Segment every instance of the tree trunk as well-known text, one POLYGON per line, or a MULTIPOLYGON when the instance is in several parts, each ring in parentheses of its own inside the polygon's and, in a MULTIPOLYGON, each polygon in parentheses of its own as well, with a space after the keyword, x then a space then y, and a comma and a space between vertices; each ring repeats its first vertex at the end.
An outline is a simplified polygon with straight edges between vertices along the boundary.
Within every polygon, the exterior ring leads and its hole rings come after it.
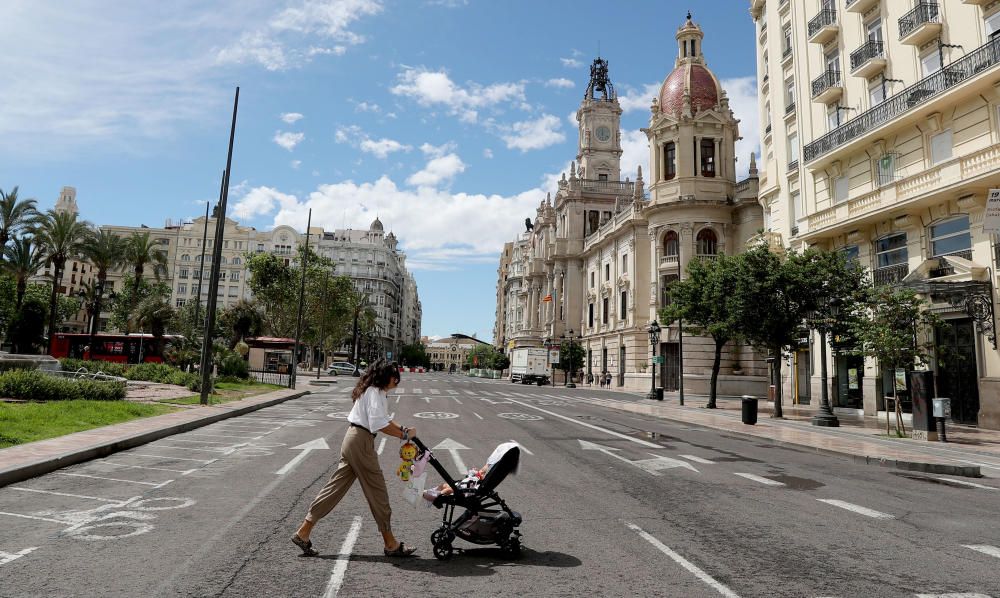
POLYGON ((106 278, 98 274, 98 282, 96 290, 96 295, 94 299, 94 305, 91 324, 89 328, 88 345, 92 353, 93 349, 94 337, 97 333, 102 305, 103 292, 106 278))
POLYGON ((775 391, 772 418, 783 418, 782 403, 781 364, 781 347, 772 348, 772 353, 774 356, 774 361, 770 373, 771 384, 775 385, 775 391))
POLYGON ((143 265, 139 264, 134 267, 134 279, 133 283, 132 296, 133 302, 136 301, 138 294, 141 282, 143 275, 144 269, 143 265))
POLYGON ((23 277, 18 279, 17 283, 16 296, 16 308, 19 312, 23 302, 23 298, 26 292, 27 279, 23 277))
POLYGON ((712 409, 716 408, 717 388, 717 384, 720 368, 722 351, 726 341, 716 339, 715 344, 715 351, 710 384, 710 389, 709 400, 706 408, 712 409))
POLYGON ((52 288, 50 296, 48 332, 49 336, 48 347, 48 351, 51 355, 54 338, 56 322, 56 315, 57 295, 62 276, 62 271, 65 261, 61 260, 57 261, 53 259, 53 275, 52 288))

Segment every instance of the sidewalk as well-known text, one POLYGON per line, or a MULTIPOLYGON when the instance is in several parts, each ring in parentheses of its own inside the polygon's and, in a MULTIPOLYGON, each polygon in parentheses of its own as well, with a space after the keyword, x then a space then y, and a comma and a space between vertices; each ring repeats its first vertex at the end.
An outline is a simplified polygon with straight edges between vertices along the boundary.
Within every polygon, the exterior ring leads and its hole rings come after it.
POLYGON ((64 467, 138 446, 175 434, 188 431, 226 419, 241 415, 309 394, 309 390, 282 389, 241 400, 204 407, 200 406, 163 415, 135 420, 26 444, 0 449, 0 487, 51 472, 64 467))
MULTIPOLYGON (((825 428, 811 425, 810 420, 815 411, 813 407, 783 406, 783 419, 773 419, 771 402, 758 400, 759 414, 756 426, 741 423, 741 401, 735 397, 719 397, 716 410, 704 409, 708 397, 686 395, 684 407, 678 405, 677 393, 665 393, 664 401, 650 401, 643 398, 636 402, 607 405, 624 411, 657 417, 701 427, 765 439, 777 444, 788 445, 834 455, 851 457, 855 462, 932 473, 982 478, 984 468, 987 475, 1000 477, 1000 432, 949 423, 946 434, 949 442, 932 442, 886 436, 884 419, 839 413, 840 428, 825 428)), ((907 435, 912 429, 907 422, 907 435)))

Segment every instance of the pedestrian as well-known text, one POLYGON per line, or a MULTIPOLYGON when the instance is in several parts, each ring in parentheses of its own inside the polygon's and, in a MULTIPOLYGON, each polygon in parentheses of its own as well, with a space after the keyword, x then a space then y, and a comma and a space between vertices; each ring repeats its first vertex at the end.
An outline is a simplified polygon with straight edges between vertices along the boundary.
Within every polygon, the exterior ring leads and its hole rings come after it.
POLYGON ((611 373, 606 371, 605 374, 606 387, 609 388, 611 387, 612 376, 611 373))
POLYGON ((594 378, 592 373, 590 372, 588 372, 587 377, 587 381, 588 385, 592 385, 593 383, 594 378))
POLYGON ((599 384, 600 388, 604 388, 605 382, 605 378, 604 371, 602 371, 599 375, 599 384))
POLYGON ((415 428, 406 428, 391 420, 387 414, 387 392, 397 386, 401 377, 396 366, 379 358, 361 377, 352 392, 353 406, 348 416, 349 426, 342 443, 340 463, 333 475, 312 503, 303 522, 291 539, 302 551, 305 556, 315 556, 320 553, 313 548, 310 536, 315 524, 334 509, 356 480, 360 481, 363 492, 384 542, 385 556, 404 557, 412 555, 416 549, 407 547, 393 535, 390 524, 391 512, 386 485, 374 446, 376 431, 405 440, 415 437, 415 428))

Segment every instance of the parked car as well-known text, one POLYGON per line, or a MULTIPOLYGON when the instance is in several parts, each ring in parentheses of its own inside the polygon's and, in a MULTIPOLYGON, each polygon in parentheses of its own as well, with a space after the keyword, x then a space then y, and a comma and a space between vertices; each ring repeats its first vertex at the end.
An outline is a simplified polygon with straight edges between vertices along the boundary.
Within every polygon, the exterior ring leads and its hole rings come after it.
POLYGON ((344 375, 359 376, 364 373, 364 370, 348 362, 334 362, 329 366, 327 374, 330 375, 344 375))

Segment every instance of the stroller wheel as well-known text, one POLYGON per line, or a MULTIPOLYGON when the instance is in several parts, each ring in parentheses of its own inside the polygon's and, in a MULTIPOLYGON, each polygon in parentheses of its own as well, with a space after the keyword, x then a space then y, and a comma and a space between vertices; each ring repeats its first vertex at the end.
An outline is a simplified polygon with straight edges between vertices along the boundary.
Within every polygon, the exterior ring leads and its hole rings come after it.
POLYGON ((435 544, 433 548, 434 556, 438 559, 443 561, 451 558, 453 554, 453 548, 451 542, 444 542, 446 543, 435 544))
POLYGON ((446 527, 442 527, 432 533, 431 538, 432 545, 436 546, 445 543, 449 543, 453 540, 454 536, 446 527))
POLYGON ((504 544, 503 549, 510 559, 516 559, 521 557, 521 544, 520 539, 516 537, 512 537, 504 544))

